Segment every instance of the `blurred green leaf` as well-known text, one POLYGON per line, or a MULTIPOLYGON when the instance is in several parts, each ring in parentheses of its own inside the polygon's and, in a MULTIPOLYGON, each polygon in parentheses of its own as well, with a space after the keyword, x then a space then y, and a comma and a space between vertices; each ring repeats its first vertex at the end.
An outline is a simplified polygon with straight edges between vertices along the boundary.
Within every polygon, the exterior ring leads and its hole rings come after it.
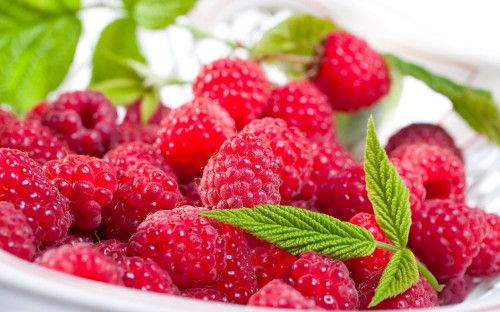
POLYGON ((149 120, 160 104, 160 97, 158 92, 156 89, 152 89, 143 96, 140 106, 141 118, 141 123, 146 124, 149 120))
POLYGON ((17 113, 26 112, 39 101, 45 98, 48 93, 58 87, 65 77, 72 62, 81 31, 81 23, 75 14, 80 6, 80 0, 1 0, 0 5, 0 102, 9 103, 17 113))
MULTIPOLYGON (((136 0, 133 9, 133 17, 140 26, 151 29, 160 29, 172 24, 179 15, 185 14, 196 4, 196 0, 136 0)), ((130 0, 126 1, 130 3, 130 0)))
POLYGON ((120 104, 126 105, 131 103, 141 97, 146 91, 141 81, 137 79, 125 78, 115 78, 102 81, 93 85, 92 89, 100 91, 104 93, 111 101, 113 103, 117 105, 120 104))

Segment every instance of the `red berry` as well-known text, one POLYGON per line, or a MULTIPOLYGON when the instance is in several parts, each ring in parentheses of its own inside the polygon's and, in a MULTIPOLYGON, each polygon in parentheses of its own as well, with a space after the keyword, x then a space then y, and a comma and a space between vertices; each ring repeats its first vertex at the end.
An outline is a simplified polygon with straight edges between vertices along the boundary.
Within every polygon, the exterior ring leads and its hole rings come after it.
POLYGON ((385 148, 388 154, 390 154, 400 146, 409 143, 416 144, 423 143, 438 146, 449 150, 455 154, 459 158, 463 160, 462 152, 455 144, 453 139, 444 128, 438 125, 427 123, 413 123, 399 130, 390 137, 385 148))
POLYGON ((289 127, 295 126, 302 131, 309 140, 319 141, 334 134, 333 111, 325 95, 320 92, 313 84, 306 80, 299 80, 290 82, 280 87, 275 88, 272 92, 263 116, 283 119, 289 127))
POLYGON ((233 303, 233 300, 227 295, 212 287, 204 287, 200 288, 195 288, 187 289, 180 294, 185 297, 197 299, 207 301, 213 301, 218 302, 233 303))
POLYGON ((199 207, 203 206, 198 190, 199 182, 200 178, 196 178, 180 185, 179 186, 180 191, 183 196, 183 200, 186 204, 199 207))
POLYGON ((181 198, 176 181, 166 173, 147 162, 138 162, 127 170, 119 179, 118 184, 118 188, 111 203, 103 209, 102 215, 106 234, 108 238, 116 238, 122 241, 127 241, 135 231, 137 227, 148 215, 160 210, 170 210, 176 207, 181 198))
MULTIPOLYGON (((380 271, 384 270, 391 257, 392 253, 386 250, 377 247, 370 256, 351 259, 345 262, 351 273, 351 277, 357 285, 368 281, 370 277, 380 271)), ((366 229, 371 233, 376 241, 382 242, 390 244, 391 243, 387 238, 377 223, 374 214, 359 213, 350 219, 350 223, 357 225, 366 229)))
POLYGON ((130 255, 140 256, 144 258, 150 258, 167 270, 177 286, 182 289, 207 286, 215 283, 226 266, 226 244, 224 235, 217 223, 199 215, 200 208, 184 206, 173 210, 162 210, 148 216, 140 225, 130 239, 128 251, 130 255))
POLYGON ((299 194, 301 189, 308 179, 311 173, 312 167, 312 156, 310 150, 310 145, 300 130, 295 127, 288 127, 286 123, 282 119, 265 117, 267 118, 252 120, 242 131, 252 133, 261 138, 268 140, 272 151, 278 164, 277 172, 279 173, 281 181, 280 192, 282 204, 288 204, 292 198, 299 194))
POLYGON ((123 257, 126 256, 127 252, 128 244, 115 239, 109 239, 107 240, 102 240, 93 245, 93 247, 101 252, 105 255, 110 257, 117 261, 123 257))
POLYGON ((473 259, 479 252, 480 244, 486 233, 484 229, 487 228, 485 217, 479 210, 471 208, 463 204, 447 200, 434 199, 425 202, 420 209, 412 212, 412 224, 410 232, 409 245, 412 250, 438 279, 451 279, 463 276, 473 259))
POLYGON ((36 259, 36 263, 44 267, 84 278, 96 281, 119 285, 123 285, 122 275, 122 271, 118 264, 111 258, 104 255, 87 244, 82 243, 73 245, 66 245, 53 249, 47 250, 43 255, 36 259))
POLYGON ((490 230, 480 244, 480 250, 477 256, 473 259, 471 264, 467 271, 468 274, 475 277, 494 277, 500 275, 500 216, 488 212, 485 217, 490 229, 490 230))
POLYGON ((276 160, 267 140, 259 138, 251 133, 242 133, 228 139, 221 145, 220 149, 209 161, 203 172, 199 188, 200 198, 205 206, 222 209, 229 208, 252 207, 259 204, 280 204, 280 195, 279 191, 280 183, 276 160))
POLYGON ((193 83, 193 92, 196 97, 204 97, 209 98, 215 101, 224 108, 235 121, 237 129, 240 129, 250 121, 261 116, 268 100, 270 93, 270 86, 264 74, 257 63, 252 60, 232 59, 225 59, 217 60, 209 64, 203 66, 193 83))
POLYGON ((474 285, 473 278, 467 274, 450 280, 444 281, 438 281, 445 286, 443 290, 438 293, 440 305, 446 305, 457 304, 463 302, 474 285))
POLYGON ((17 119, 15 115, 9 110, 8 109, 1 106, 0 107, 0 131, 1 131, 3 127, 7 126, 9 124, 17 121, 17 119))
POLYGON ((24 214, 37 239, 46 243, 51 243, 65 236, 71 223, 71 217, 68 208, 68 203, 65 197, 60 194, 56 187, 52 185, 51 181, 44 175, 43 170, 38 164, 21 151, 10 149, 0 148, 0 186, 0 198, 4 201, 9 201, 24 214))
POLYGON ((10 202, 0 201, 0 248, 20 258, 30 261, 32 260, 36 252, 36 246, 35 239, 32 228, 30 227, 26 218, 21 211, 15 208, 10 202))
POLYGON ((235 302, 239 304, 246 304, 250 296, 256 292, 259 288, 253 266, 251 260, 251 251, 249 246, 242 231, 229 225, 221 224, 226 242, 226 266, 215 285, 215 288, 226 294, 235 302))
POLYGON ((118 145, 126 143, 135 142, 141 142, 149 144, 153 144, 156 140, 159 127, 158 125, 145 125, 137 124, 130 122, 124 122, 116 126, 116 134, 111 144, 111 148, 114 148, 118 145))
POLYGON ((85 90, 87 91, 76 91, 61 94, 45 114, 43 118, 43 123, 67 141, 70 148, 79 154, 87 154, 93 156, 103 156, 109 148, 116 129, 116 124, 117 114, 115 109, 107 98, 101 92, 85 90))
POLYGON ((315 304, 314 300, 306 298, 298 291, 291 286, 278 279, 275 279, 270 282, 251 297, 248 304, 252 306, 259 306, 273 308, 293 309, 300 310, 320 310, 322 309, 315 304))
MULTIPOLYGON (((126 123, 141 124, 141 107, 142 99, 140 99, 135 101, 126 107, 126 113, 122 122, 126 123)), ((162 119, 170 113, 170 108, 166 107, 163 103, 159 102, 156 109, 146 124, 153 125, 159 125, 162 119)))
POLYGON ((72 233, 72 234, 68 233, 66 236, 58 240, 52 244, 46 247, 48 248, 46 249, 51 248, 59 247, 63 245, 73 245, 81 243, 85 243, 91 245, 95 244, 94 243, 94 239, 89 235, 91 234, 72 233))
POLYGON ((100 159, 94 157, 83 155, 68 155, 63 159, 50 161, 44 166, 45 174, 65 197, 69 199, 70 204, 69 208, 74 218, 73 225, 84 231, 90 231, 96 229, 101 222, 102 217, 101 214, 102 208, 110 203, 113 198, 113 194, 117 188, 117 180, 113 169, 110 164, 100 159))
POLYGON ((168 116, 163 119, 158 134, 157 144, 162 154, 165 158, 174 168, 179 176, 186 179, 199 176, 202 172, 209 159, 219 148, 224 141, 235 134, 234 122, 227 112, 214 102, 210 100, 202 98, 197 98, 172 111, 168 116))
POLYGON ((262 287, 274 279, 282 276, 289 270, 291 266, 297 259, 297 258, 272 244, 264 242, 251 249, 251 259, 260 288, 262 287))
MULTIPOLYGON (((399 295, 384 300, 371 309, 389 310, 392 309, 411 309, 436 307, 439 305, 437 292, 432 287, 425 278, 420 277, 418 283, 399 295)), ((361 284, 359 288, 360 309, 364 310, 368 309, 368 306, 373 297, 375 289, 377 286, 382 273, 380 270, 377 274, 372 275, 370 279, 366 282, 361 284)))
POLYGON ((60 140, 47 128, 38 122, 34 121, 21 121, 17 122, 11 122, 0 129, 0 147, 16 149, 27 153, 27 155, 41 165, 45 164, 47 161, 62 158, 71 152, 70 151, 65 142, 60 140))
POLYGON ((151 260, 138 257, 125 257, 120 260, 120 265, 123 270, 123 280, 126 287, 138 289, 145 291, 149 291, 167 294, 172 294, 176 295, 180 294, 178 288, 173 282, 169 274, 155 262, 151 260))
POLYGON ((402 162, 411 164, 416 171, 421 175, 426 189, 426 199, 449 199, 463 203, 465 196, 465 182, 466 184, 464 169, 462 161, 449 150, 436 146, 425 144, 407 144, 401 146, 390 154, 391 158, 399 158, 402 162))
POLYGON ((158 148, 152 145, 142 142, 130 142, 128 143, 120 144, 105 154, 103 158, 114 166, 116 171, 116 175, 118 178, 125 173, 128 168, 141 161, 146 161, 162 170, 171 177, 176 178, 176 175, 172 168, 165 159, 161 156, 158 148))
POLYGON ((364 41, 346 32, 334 32, 327 36, 324 42, 324 50, 317 74, 313 79, 316 85, 328 98, 334 109, 338 111, 351 112, 372 106, 384 95, 390 90, 390 78, 388 69, 384 61, 383 57, 376 52, 364 41))
POLYGON ((355 310, 358 306, 358 293, 355 287, 354 281, 349 277, 349 271, 343 262, 334 260, 327 256, 321 255, 315 252, 305 252, 300 255, 298 259, 292 266, 289 273, 291 285, 307 298, 313 298, 317 305, 328 310, 355 310))
POLYGON ((37 104, 26 114, 25 119, 25 120, 30 121, 36 121, 41 123, 43 122, 43 118, 46 112, 49 110, 50 106, 48 102, 44 100, 37 104))

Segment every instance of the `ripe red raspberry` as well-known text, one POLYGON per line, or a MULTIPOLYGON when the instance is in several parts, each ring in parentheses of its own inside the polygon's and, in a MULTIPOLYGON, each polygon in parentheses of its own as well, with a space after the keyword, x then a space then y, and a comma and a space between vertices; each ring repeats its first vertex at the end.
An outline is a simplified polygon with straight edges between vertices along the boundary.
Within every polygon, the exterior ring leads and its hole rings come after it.
POLYGON ((111 144, 111 149, 115 148, 118 145, 126 143, 135 142, 141 142, 149 144, 153 144, 156 140, 159 127, 158 125, 143 125, 137 124, 130 122, 123 122, 116 127, 116 133, 111 144))
POLYGON ((251 250, 242 231, 229 225, 221 224, 226 242, 226 265, 214 287, 220 291, 226 294, 235 302, 239 304, 246 304, 250 296, 256 292, 259 288, 253 266, 251 260, 251 250))
POLYGON ((84 231, 90 231, 96 229, 101 222, 102 217, 101 214, 102 208, 110 203, 113 198, 113 194, 117 187, 117 182, 114 170, 111 165, 103 160, 94 157, 83 155, 68 155, 63 159, 50 161, 44 165, 45 174, 59 190, 61 194, 68 198, 70 203, 69 208, 74 218, 73 225, 84 231))
POLYGON ((261 204, 279 204, 280 200, 279 186, 280 180, 277 170, 277 163, 267 140, 263 140, 250 133, 241 133, 225 141, 218 152, 211 158, 205 167, 200 183, 199 190, 200 198, 205 206, 221 209, 230 208, 251 207, 261 204))
POLYGON ((275 279, 270 282, 251 297, 248 304, 252 306, 259 306, 273 308, 293 309, 300 310, 321 310, 321 308, 315 304, 314 300, 306 298, 298 291, 291 286, 278 279, 275 279))
POLYGON ((30 261, 32 260, 36 252, 35 237, 32 228, 30 227, 26 218, 21 211, 15 208, 10 202, 0 201, 0 248, 20 258, 30 261))
POLYGON ((227 112, 214 102, 208 99, 201 98, 197 98, 172 111, 162 122, 158 134, 157 144, 162 154, 165 158, 174 168, 178 175, 182 178, 187 179, 199 176, 202 172, 209 159, 219 148, 224 141, 235 134, 234 122, 227 112))
POLYGON ((16 149, 27 153, 29 157, 41 165, 45 164, 48 160, 58 159, 62 158, 71 152, 70 151, 66 143, 60 140, 47 128, 38 122, 34 121, 19 121, 17 122, 11 122, 0 129, 0 147, 16 149))
POLYGON ((43 100, 37 104, 26 114, 25 119, 25 120, 32 121, 36 121, 42 123, 43 119, 43 117, 50 107, 49 103, 47 101, 43 100))
POLYGON ((440 147, 426 144, 406 144, 401 146, 390 154, 391 158, 399 158, 402 162, 411 164, 416 171, 421 175, 426 189, 426 199, 450 199, 459 202, 463 202, 465 197, 465 182, 466 184, 463 162, 449 150, 440 147))
POLYGON ((111 258, 104 255, 89 245, 84 243, 72 245, 64 245, 57 248, 47 250, 47 251, 34 261, 41 266, 54 270, 84 278, 111 284, 123 285, 122 271, 118 264, 111 258))
POLYGON ((17 120, 16 116, 9 110, 8 109, 1 106, 0 107, 0 131, 4 127, 11 123, 16 122, 17 120))
POLYGON ((94 245, 94 241, 93 237, 86 233, 85 234, 79 233, 71 233, 73 234, 68 233, 66 236, 58 240, 52 244, 46 247, 49 248, 61 247, 59 246, 70 244, 68 245, 73 245, 81 243, 85 243, 90 245, 94 245))
POLYGON ((438 146, 449 150, 455 154, 459 158, 463 160, 462 152, 455 144, 453 139, 444 128, 438 125, 427 123, 414 123, 402 128, 390 137, 385 148, 387 153, 390 154, 400 146, 409 143, 416 144, 423 143, 438 146))
MULTIPOLYGON (((351 277, 358 286, 362 283, 367 282, 372 275, 384 269, 389 261, 392 253, 386 250, 380 248, 376 248, 372 255, 365 257, 351 259, 345 262, 351 273, 351 277)), ((373 236, 376 241, 382 242, 390 244, 391 243, 386 237, 377 223, 374 214, 360 213, 352 217, 349 222, 367 229, 373 236)))
POLYGON ((149 259, 145 259, 138 257, 125 257, 120 260, 119 264, 123 270, 123 281, 126 287, 138 289, 145 291, 157 292, 159 293, 179 295, 180 294, 179 290, 172 280, 169 274, 155 262, 149 259))
POLYGON ((474 277, 492 277, 500 275, 500 216, 488 212, 485 217, 490 229, 480 245, 480 250, 477 256, 473 259, 471 264, 466 273, 474 277))
POLYGON ((277 118, 267 118, 253 120, 241 131, 252 133, 261 138, 269 141, 273 153, 278 164, 277 172, 279 173, 281 181, 280 189, 281 201, 282 204, 288 204, 292 198, 299 194, 302 187, 306 182, 311 174, 312 166, 312 155, 310 149, 310 144, 300 130, 295 127, 288 127, 284 120, 277 118))
POLYGON ((180 185, 179 186, 180 191, 183 196, 183 197, 182 201, 189 205, 199 207, 203 206, 198 190, 199 182, 200 178, 197 178, 187 182, 180 185))
POLYGON ((486 233, 487 224, 484 215, 478 210, 450 200, 435 199, 426 201, 419 210, 412 212, 412 224, 410 232, 409 245, 412 250, 438 279, 451 279, 463 276, 473 259, 479 252, 480 244, 486 233))
POLYGON ((404 163, 401 159, 395 158, 390 158, 391 163, 396 167, 398 174, 402 179, 405 185, 409 191, 409 196, 410 208, 414 211, 419 209, 423 203, 426 197, 426 189, 422 177, 418 172, 412 165, 411 163, 404 163))
MULTIPOLYGON (((123 120, 126 123, 141 124, 141 116, 140 107, 142 100, 140 99, 135 101, 126 107, 126 113, 123 120)), ((148 121, 147 124, 152 125, 159 125, 162 119, 170 113, 171 109, 167 107, 162 103, 160 102, 157 107, 153 114, 148 121)))
POLYGON ((305 252, 300 255, 298 259, 292 266, 290 270, 290 284, 307 298, 313 298, 317 305, 328 310, 354 310, 358 308, 358 294, 354 282, 349 276, 349 271, 343 262, 334 260, 327 256, 321 255, 315 252, 305 252))
POLYGON ((222 231, 217 223, 199 215, 200 208, 184 206, 173 210, 162 210, 148 216, 139 226, 129 241, 128 253, 132 255, 150 258, 167 270, 177 286, 182 289, 207 286, 215 283, 226 266, 226 242, 222 231))
POLYGON ((323 139, 332 135, 334 130, 333 115, 333 111, 325 95, 320 92, 313 84, 306 80, 300 80, 291 82, 280 87, 275 88, 272 92, 263 116, 283 119, 288 125, 296 127, 304 133, 308 139, 318 141, 323 139))
POLYGON ((125 173, 126 170, 130 167, 141 161, 146 161, 157 167, 173 178, 178 179, 172 168, 165 159, 161 156, 158 148, 152 145, 142 142, 130 142, 128 143, 120 144, 105 154, 103 158, 113 165, 115 167, 116 175, 118 178, 125 173))
POLYGON ((185 297, 197 299, 201 300, 210 301, 230 303, 234 303, 234 301, 227 295, 214 288, 210 287, 204 287, 200 288, 195 288, 187 289, 180 294, 185 297))
POLYGON ((237 129, 241 129, 250 121, 260 117, 267 103, 270 93, 270 86, 264 74, 257 63, 252 60, 232 59, 225 58, 217 60, 209 64, 203 66, 193 83, 193 92, 196 97, 204 97, 209 98, 215 101, 224 108, 235 121, 237 129))
POLYGON ((446 305, 457 304, 463 302, 474 285, 473 278, 467 274, 465 275, 451 280, 445 281, 438 281, 446 287, 440 292, 438 294, 440 305, 446 305))
POLYGON ((384 95, 390 90, 390 78, 388 69, 383 58, 364 41, 346 32, 334 32, 327 36, 324 42, 324 51, 319 66, 317 74, 313 79, 316 85, 328 98, 334 109, 338 111, 351 112, 372 106, 384 95))
POLYGON ((109 148, 116 129, 116 124, 117 114, 115 109, 107 98, 101 92, 87 90, 85 91, 76 91, 61 94, 45 114, 43 118, 43 123, 67 141, 70 148, 79 154, 87 154, 93 156, 103 156, 109 148))
POLYGON ((52 185, 50 180, 44 175, 43 170, 38 164, 21 151, 10 149, 0 148, 0 186, 0 198, 4 201, 11 202, 14 206, 22 211, 33 231, 37 240, 47 243, 51 243, 65 236, 71 223, 71 218, 68 208, 68 203, 65 197, 60 194, 56 187, 52 185))
MULTIPOLYGON (((438 297, 437 293, 427 281, 424 277, 420 277, 418 283, 399 295, 384 300, 371 309, 387 310, 396 309, 410 309, 435 307, 439 306, 438 297)), ((368 305, 373 297, 375 289, 380 279, 382 273, 380 270, 379 272, 371 276, 369 280, 359 286, 359 291, 360 309, 364 310, 368 309, 368 305)))
POLYGON ((260 287, 262 287, 274 279, 282 276, 289 270, 291 266, 297 259, 297 258, 272 244, 264 242, 258 246, 251 249, 251 259, 258 282, 260 287))
POLYGON ((117 261, 123 257, 126 256, 128 244, 115 239, 110 239, 106 240, 102 240, 93 245, 93 247, 101 252, 105 255, 110 257, 117 261))
POLYGON ((111 203, 103 209, 102 214, 105 231, 107 237, 127 241, 135 231, 137 227, 148 215, 160 210, 170 210, 176 207, 181 198, 176 181, 171 177, 161 170, 147 162, 138 162, 127 170, 119 179, 118 184, 118 188, 111 203))

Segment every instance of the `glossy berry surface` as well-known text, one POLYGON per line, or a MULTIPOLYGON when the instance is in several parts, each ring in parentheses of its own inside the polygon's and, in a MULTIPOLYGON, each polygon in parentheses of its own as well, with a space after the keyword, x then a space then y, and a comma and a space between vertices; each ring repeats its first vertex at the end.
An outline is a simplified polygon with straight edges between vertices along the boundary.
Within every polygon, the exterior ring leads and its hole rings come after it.
POLYGON ((26 218, 21 211, 15 208, 10 202, 0 201, 0 248, 16 256, 25 260, 31 261, 35 255, 37 247, 35 243, 35 237, 32 229, 29 225, 26 218))
POLYGON ((292 309, 301 310, 314 310, 321 309, 315 304, 314 300, 306 298, 298 291, 293 287, 278 279, 277 279, 270 282, 251 297, 248 304, 252 306, 258 306, 272 308, 292 309))
POLYGON ((207 301, 213 301, 218 302, 233 303, 232 299, 227 295, 212 287, 203 287, 199 288, 191 288, 186 290, 181 293, 182 296, 190 298, 202 300, 207 301))
POLYGON ((489 227, 489 230, 487 234, 481 242, 480 246, 480 250, 477 256, 473 259, 471 264, 467 271, 468 274, 475 277, 492 277, 500 275, 500 216, 492 213, 484 214, 489 227))

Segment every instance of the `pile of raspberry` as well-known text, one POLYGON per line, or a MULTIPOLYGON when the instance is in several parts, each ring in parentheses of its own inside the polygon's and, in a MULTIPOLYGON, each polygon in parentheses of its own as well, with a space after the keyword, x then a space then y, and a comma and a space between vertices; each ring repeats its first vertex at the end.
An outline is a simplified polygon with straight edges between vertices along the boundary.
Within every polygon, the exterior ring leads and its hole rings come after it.
MULTIPOLYGON (((23 120, 4 110, 0 115, 0 249, 40 266, 100 282, 170 295, 236 304, 295 309, 346 310, 367 309, 381 275, 391 255, 389 251, 378 249, 370 256, 343 262, 315 252, 305 252, 296 256, 231 226, 201 217, 199 211, 248 207, 263 204, 282 204, 326 214, 368 229, 377 241, 390 243, 375 221, 372 206, 367 196, 363 164, 353 158, 338 141, 332 116, 337 109, 357 110, 378 99, 388 88, 387 67, 371 52, 362 67, 364 80, 357 79, 354 72, 340 71, 343 85, 325 95, 323 91, 339 66, 347 66, 354 58, 347 58, 352 49, 367 49, 360 40, 343 34, 328 39, 330 59, 315 79, 294 81, 273 88, 256 62, 242 59, 221 59, 204 66, 193 84, 194 99, 171 111, 161 106, 147 125, 142 125, 137 102, 129 106, 124 121, 118 121, 117 111, 103 94, 95 91, 78 91, 61 94, 55 101, 40 103, 23 120), (342 55, 332 55, 344 46, 342 55), (373 84, 381 84, 372 91, 373 84)), ((478 280, 500 276, 500 216, 467 205, 464 158, 450 135, 440 126, 421 123, 407 126, 393 135, 387 143, 387 153, 409 190, 412 218, 409 247, 446 288, 438 294, 424 278, 402 294, 382 301, 375 309, 425 308, 462 302, 478 280)))

